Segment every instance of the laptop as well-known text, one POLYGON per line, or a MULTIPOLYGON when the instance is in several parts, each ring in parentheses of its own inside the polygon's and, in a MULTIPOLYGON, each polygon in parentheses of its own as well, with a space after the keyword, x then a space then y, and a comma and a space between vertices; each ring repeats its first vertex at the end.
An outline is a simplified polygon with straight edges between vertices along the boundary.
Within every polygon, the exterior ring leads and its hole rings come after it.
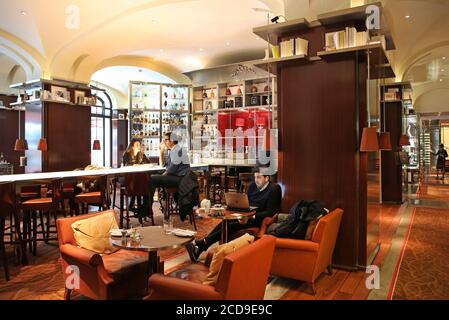
POLYGON ((231 193, 225 193, 225 198, 227 206, 227 209, 231 211, 244 212, 249 212, 253 211, 257 209, 257 207, 251 206, 250 207, 249 200, 247 194, 243 193, 237 193, 233 192, 231 193))

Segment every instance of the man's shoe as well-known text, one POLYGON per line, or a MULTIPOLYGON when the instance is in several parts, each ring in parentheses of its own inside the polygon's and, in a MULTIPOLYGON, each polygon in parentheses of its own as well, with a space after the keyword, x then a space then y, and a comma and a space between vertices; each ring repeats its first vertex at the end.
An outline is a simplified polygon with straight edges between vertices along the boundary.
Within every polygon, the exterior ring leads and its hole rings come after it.
POLYGON ((199 257, 203 251, 197 246, 193 243, 190 243, 186 245, 186 248, 189 254, 191 261, 195 263, 198 262, 199 257))

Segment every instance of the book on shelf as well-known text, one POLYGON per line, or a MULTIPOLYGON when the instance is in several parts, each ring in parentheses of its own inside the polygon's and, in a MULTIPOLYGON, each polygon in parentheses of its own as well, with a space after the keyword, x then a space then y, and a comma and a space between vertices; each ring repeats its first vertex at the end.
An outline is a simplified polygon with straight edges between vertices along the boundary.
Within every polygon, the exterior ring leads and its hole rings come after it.
POLYGON ((295 39, 295 55, 303 55, 307 56, 308 54, 308 47, 309 43, 308 40, 303 39, 298 37, 298 38, 295 39))
POLYGON ((355 27, 348 27, 344 30, 335 32, 325 33, 325 50, 329 51, 360 46, 366 45, 369 41, 369 36, 368 31, 362 31, 358 32, 355 27))
POLYGON ((303 39, 298 37, 283 41, 280 44, 280 52, 281 58, 290 57, 292 57, 296 55, 307 55, 308 53, 308 40, 303 39))

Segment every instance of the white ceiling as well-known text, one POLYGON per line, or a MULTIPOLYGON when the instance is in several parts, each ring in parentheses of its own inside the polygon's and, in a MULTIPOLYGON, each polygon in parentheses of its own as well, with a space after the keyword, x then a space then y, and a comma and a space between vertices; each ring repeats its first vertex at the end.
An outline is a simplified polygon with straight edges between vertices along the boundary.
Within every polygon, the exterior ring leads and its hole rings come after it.
MULTIPOLYGON (((0 51, 14 60, 13 65, 20 64, 28 77, 34 76, 39 72, 46 76, 88 82, 94 73, 101 69, 119 66, 129 66, 157 72, 177 82, 188 82, 183 72, 210 66, 263 57, 266 44, 252 33, 252 28, 268 23, 266 13, 253 11, 253 8, 270 8, 274 13, 286 15, 288 19, 306 17, 312 21, 317 14, 347 7, 353 2, 364 2, 360 0, 178 0, 18 0, 14 1, 0 0, 0 51), (80 8, 80 29, 68 29, 65 21, 70 17, 65 11, 71 4, 80 8)), ((395 70, 399 80, 413 80, 416 100, 423 94, 433 93, 437 100, 441 88, 449 87, 445 82, 449 71, 441 57, 449 55, 449 0, 383 0, 387 20, 398 48, 393 54, 395 70)), ((122 79, 111 81, 111 85, 121 89, 131 75, 127 73, 122 79)), ((110 79, 117 71, 106 69, 104 77, 110 79)), ((7 72, 8 66, 1 60, 0 72, 7 72)))

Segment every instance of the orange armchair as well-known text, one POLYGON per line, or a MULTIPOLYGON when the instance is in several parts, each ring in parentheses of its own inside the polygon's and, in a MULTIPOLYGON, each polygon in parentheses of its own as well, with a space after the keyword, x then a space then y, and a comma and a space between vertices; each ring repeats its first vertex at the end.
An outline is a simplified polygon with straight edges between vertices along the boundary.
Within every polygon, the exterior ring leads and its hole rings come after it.
MULTIPOLYGON (((78 247, 75 240, 71 226, 76 221, 105 213, 103 212, 92 214, 57 220, 58 235, 64 279, 65 283, 70 274, 66 274, 67 266, 78 266, 80 273, 80 287, 74 291, 88 298, 96 300, 124 299, 132 297, 143 297, 147 289, 148 265, 148 255, 144 253, 122 250, 117 251, 109 255, 100 255, 94 252, 78 247)), ((69 300, 72 292, 72 290, 66 287, 64 299, 69 300)))
POLYGON ((209 254, 205 264, 199 263, 193 264, 182 270, 177 271, 167 276, 156 274, 149 279, 150 294, 146 299, 153 300, 263 300, 276 241, 274 237, 268 236, 227 256, 224 261, 215 286, 203 285, 202 283, 209 271, 208 267, 211 261, 211 254, 209 254))
MULTIPOLYGON (((332 257, 340 225, 343 212, 341 209, 337 209, 320 219, 316 227, 311 240, 302 240, 279 238, 276 239, 276 246, 271 267, 271 274, 282 277, 303 281, 310 283, 314 294, 316 293, 315 286, 315 281, 327 268, 329 273, 332 273, 331 265, 332 263, 332 257)), ((277 221, 277 215, 273 218, 265 218, 260 232, 266 232, 268 226, 277 221)))

